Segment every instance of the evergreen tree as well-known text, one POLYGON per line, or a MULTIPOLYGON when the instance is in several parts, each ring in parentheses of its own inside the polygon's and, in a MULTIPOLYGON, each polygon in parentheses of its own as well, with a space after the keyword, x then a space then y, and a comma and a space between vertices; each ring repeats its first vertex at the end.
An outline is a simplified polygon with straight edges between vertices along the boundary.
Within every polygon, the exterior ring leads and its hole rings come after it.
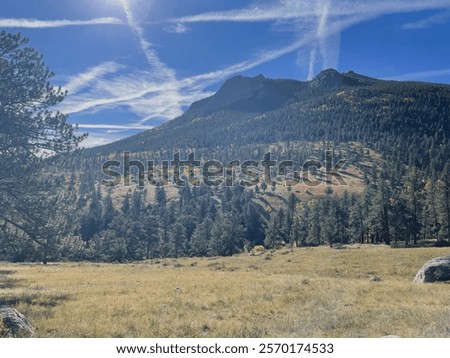
POLYGON ((143 239, 145 242, 145 257, 147 260, 151 258, 157 257, 158 249, 158 217, 151 214, 151 210, 148 210, 147 215, 144 216, 143 223, 143 239))
POLYGON ((230 256, 242 250, 245 240, 245 230, 239 221, 237 216, 230 214, 222 214, 214 223, 211 230, 211 238, 209 246, 208 254, 212 256, 230 256))
POLYGON ((439 241, 444 242, 450 242, 450 164, 447 163, 438 182, 437 191, 437 208, 439 215, 440 228, 439 233, 439 241))
POLYGON ((351 205, 349 216, 349 231, 350 239, 351 243, 364 243, 364 232, 365 234, 364 225, 364 221, 362 207, 363 206, 362 202, 362 198, 357 198, 352 206, 351 205))
POLYGON ((307 245, 318 245, 323 244, 322 231, 321 218, 319 201, 314 200, 309 203, 308 218, 307 223, 308 221, 308 228, 307 245))
POLYGON ((128 215, 129 214, 131 209, 130 196, 130 191, 128 191, 125 196, 122 203, 122 213, 126 215, 128 215))
POLYGON ((1 31, 0 36, 0 194, 1 201, 0 212, 0 225, 10 232, 14 232, 40 246, 46 251, 49 247, 48 243, 52 235, 56 241, 60 231, 57 226, 63 227, 65 223, 56 223, 53 209, 63 210, 56 201, 50 206, 41 205, 53 196, 42 174, 46 153, 55 154, 54 159, 65 157, 70 152, 76 149, 85 136, 77 136, 75 127, 67 123, 67 116, 59 112, 51 112, 54 107, 63 101, 66 92, 52 86, 50 80, 54 74, 45 66, 42 56, 33 49, 25 46, 29 40, 18 34, 14 35, 1 31), (51 231, 52 226, 57 232, 51 231))
POLYGON ((411 238, 416 246, 421 229, 420 220, 420 208, 422 204, 421 201, 421 193, 422 183, 416 168, 417 167, 411 166, 403 179, 403 184, 401 196, 405 204, 407 223, 407 235, 405 239, 405 243, 408 244, 411 238))
POLYGON ((284 234, 280 225, 280 218, 278 214, 272 214, 267 224, 266 233, 264 244, 266 248, 275 248, 282 244, 284 238, 284 234))
POLYGON ((196 256, 207 256, 208 252, 208 247, 210 246, 211 236, 211 230, 213 225, 213 221, 207 217, 204 221, 197 226, 192 235, 191 246, 191 255, 196 256))
POLYGON ((170 244, 169 252, 169 256, 177 258, 184 255, 185 253, 183 249, 183 244, 187 241, 186 229, 180 221, 176 221, 170 228, 169 237, 169 246, 170 244))
POLYGON ((166 192, 164 186, 160 185, 162 186, 157 186, 155 189, 156 202, 162 213, 165 210, 167 202, 167 197, 166 192))
POLYGON ((300 221, 301 220, 297 217, 296 217, 293 222, 292 229, 290 233, 289 242, 291 247, 296 247, 303 246, 306 240, 305 232, 304 227, 300 221))

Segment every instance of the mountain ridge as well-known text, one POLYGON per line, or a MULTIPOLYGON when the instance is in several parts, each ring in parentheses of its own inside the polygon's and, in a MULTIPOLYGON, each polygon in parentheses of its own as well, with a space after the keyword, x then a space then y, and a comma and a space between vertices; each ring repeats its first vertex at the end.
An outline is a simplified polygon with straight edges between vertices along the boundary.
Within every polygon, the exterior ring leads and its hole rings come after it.
POLYGON ((195 102, 185 111, 186 116, 192 113, 199 114, 207 114, 225 108, 247 111, 250 111, 248 107, 240 108, 234 104, 241 102, 246 99, 253 99, 259 107, 253 106, 253 112, 265 112, 276 108, 295 98, 301 91, 309 88, 319 88, 325 90, 332 90, 344 86, 370 85, 380 80, 357 74, 352 71, 345 73, 340 73, 333 69, 327 69, 322 71, 310 81, 302 81, 291 79, 275 79, 267 78, 261 74, 254 77, 247 77, 240 75, 232 77, 224 82, 217 92, 213 95, 204 99, 195 102), (269 104, 264 101, 269 98, 272 102, 269 104), (207 107, 202 111, 197 107, 207 107))
MULTIPOLYGON (((305 82, 287 79, 270 79, 260 75, 253 77, 235 76, 226 81, 214 95, 193 103, 184 114, 158 127, 106 145, 85 150, 85 156, 99 155, 104 156, 125 151, 136 152, 177 150, 182 149, 212 149, 266 144, 284 141, 324 141, 339 142, 360 141, 364 144, 372 146, 383 154, 400 156, 405 164, 418 154, 409 154, 409 147, 413 153, 420 150, 424 137, 438 145, 446 143, 450 137, 450 124, 447 119, 450 114, 450 85, 419 82, 405 82, 376 79, 352 72, 340 73, 332 69, 320 72, 312 81, 305 82)), ((422 165, 427 165, 422 157, 422 165)))

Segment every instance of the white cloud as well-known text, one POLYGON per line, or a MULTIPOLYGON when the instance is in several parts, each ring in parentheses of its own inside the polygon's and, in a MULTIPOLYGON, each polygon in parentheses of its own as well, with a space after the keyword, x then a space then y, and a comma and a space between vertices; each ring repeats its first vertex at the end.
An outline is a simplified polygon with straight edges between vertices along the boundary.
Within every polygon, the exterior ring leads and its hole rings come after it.
POLYGON ((83 129, 102 129, 123 130, 147 130, 155 128, 153 126, 137 125, 126 125, 104 124, 78 124, 78 128, 83 129))
POLYGON ((175 24, 170 24, 164 28, 167 32, 180 34, 188 32, 191 29, 185 25, 181 23, 177 23, 175 24))
POLYGON ((450 11, 445 11, 418 21, 416 22, 404 24, 401 29, 408 30, 423 29, 428 28, 434 25, 441 24, 447 22, 448 19, 450 19, 450 11))
MULTIPOLYGON (((243 72, 276 59, 280 57, 298 50, 306 46, 311 46, 311 44, 315 44, 320 38, 316 31, 305 32, 305 33, 288 46, 272 50, 261 51, 253 57, 253 58, 223 69, 195 76, 186 80, 194 83, 202 81, 209 85, 235 74, 243 72)), ((330 22, 326 29, 326 33, 320 34, 327 37, 337 34, 343 30, 362 22, 376 17, 372 14, 366 14, 358 16, 348 17, 341 20, 330 22)))
MULTIPOLYGON (((321 15, 318 19, 317 29, 316 32, 318 40, 313 48, 311 49, 310 58, 308 69, 308 75, 307 79, 312 80, 314 76, 315 72, 315 67, 317 59, 317 50, 320 50, 320 53, 323 60, 323 67, 329 66, 328 61, 327 45, 326 45, 328 33, 327 32, 328 20, 330 8, 330 0, 323 0, 318 2, 319 11, 321 11, 321 15)), ((331 65, 334 67, 336 64, 331 65)))
MULTIPOLYGON (((305 0, 286 0, 274 4, 248 7, 247 8, 225 11, 209 12, 195 15, 176 18, 167 20, 176 23, 217 22, 229 21, 232 22, 263 22, 281 20, 290 20, 302 18, 322 17, 322 9, 316 6, 316 2, 305 0)), ((351 0, 334 1, 331 5, 330 12, 333 16, 348 16, 361 15, 370 13, 375 14, 385 14, 424 10, 427 9, 437 9, 449 7, 450 3, 448 0, 380 0, 371 2, 351 0)))
POLYGON ((130 5, 129 0, 120 0, 120 2, 126 15, 128 23, 131 29, 137 36, 139 40, 140 45, 149 65, 155 69, 155 75, 158 76, 161 81, 169 80, 174 81, 176 78, 175 71, 163 63, 159 58, 156 52, 152 47, 152 45, 145 37, 144 30, 139 24, 135 17, 130 5))
POLYGON ((87 20, 46 20, 30 19, 16 18, 18 19, 10 18, 0 18, 0 27, 9 28, 54 28, 70 26, 100 25, 123 25, 123 21, 119 19, 111 17, 104 17, 100 18, 96 18, 87 20))
POLYGON ((317 56, 317 46, 314 46, 311 51, 310 54, 310 58, 308 68, 308 73, 307 80, 312 80, 314 76, 315 70, 315 64, 317 56))
MULTIPOLYGON (((177 23, 220 22, 226 21, 233 22, 278 22, 278 30, 286 28, 286 24, 291 24, 290 28, 298 28, 299 40, 298 45, 289 46, 301 48, 311 41, 305 41, 305 32, 311 38, 315 39, 309 50, 309 61, 299 60, 298 63, 307 63, 308 69, 308 79, 312 78, 316 72, 317 61, 321 60, 323 69, 332 67, 336 68, 338 64, 340 41, 340 31, 328 30, 329 27, 340 28, 344 29, 348 27, 345 23, 350 21, 351 25, 388 14, 426 10, 450 8, 450 0, 380 0, 371 2, 351 0, 319 0, 314 2, 305 0, 286 0, 273 3, 261 2, 257 5, 240 9, 225 11, 210 12, 170 19, 167 22, 177 23), (341 20, 343 25, 338 25, 341 20)), ((257 64, 265 62, 272 57, 268 52, 263 52, 260 61, 249 61, 257 64)), ((241 67, 247 69, 250 63, 242 63, 233 67, 237 68, 241 67)), ((286 52, 282 50, 277 52, 282 56, 286 52)))
MULTIPOLYGON (((130 74, 117 76, 109 79, 105 78, 98 78, 84 92, 73 96, 69 95, 62 103, 59 109, 63 112, 69 114, 82 112, 92 110, 116 108, 119 106, 127 106, 133 109, 133 105, 151 96, 156 95, 161 92, 171 93, 173 85, 170 82, 166 83, 156 83, 153 79, 152 72, 140 71, 130 74)), ((146 109, 151 111, 151 108, 146 109)))
POLYGON ((418 81, 431 80, 437 78, 450 76, 450 68, 448 69, 435 70, 427 71, 417 72, 399 75, 398 76, 388 77, 384 79, 388 80, 409 81, 418 81))
POLYGON ((68 91, 70 94, 74 94, 85 88, 94 82, 101 78, 107 74, 116 73, 120 69, 125 67, 120 64, 113 62, 106 62, 99 65, 90 68, 85 72, 72 77, 68 81, 64 86, 64 89, 68 91))
POLYGON ((81 142, 80 147, 83 148, 90 148, 94 147, 108 144, 120 139, 121 139, 121 137, 115 136, 109 134, 107 135, 103 135, 93 134, 91 133, 86 139, 81 142))
MULTIPOLYGON (((133 32, 137 35, 142 50, 152 70, 152 86, 154 82, 161 83, 165 90, 165 94, 159 94, 159 97, 165 97, 165 101, 161 102, 159 111, 163 117, 170 115, 176 116, 182 114, 183 105, 181 102, 180 86, 175 71, 164 63, 158 56, 152 45, 145 37, 144 30, 135 17, 129 0, 119 0, 126 15, 129 26, 133 32), (170 109, 165 104, 168 97, 170 100, 170 109)), ((148 105, 152 106, 153 103, 145 101, 148 105)), ((136 107, 136 103, 130 105, 136 107)), ((152 111, 151 106, 149 110, 152 111)))
MULTIPOLYGON (((132 73, 119 75, 115 74, 106 78, 101 76, 87 76, 92 80, 84 85, 84 91, 80 93, 70 93, 57 109, 67 114, 82 113, 94 113, 104 110, 128 109, 141 119, 135 124, 142 125, 153 119, 172 119, 182 114, 182 110, 195 101, 213 94, 204 91, 204 87, 192 81, 181 80, 177 82, 157 83, 153 80, 152 71, 140 71, 132 73)), ((100 72, 106 73, 108 71, 95 71, 91 69, 82 74, 73 76, 73 78, 83 78, 85 73, 100 72)), ((93 68, 99 69, 105 68, 105 66, 100 65, 93 68)))

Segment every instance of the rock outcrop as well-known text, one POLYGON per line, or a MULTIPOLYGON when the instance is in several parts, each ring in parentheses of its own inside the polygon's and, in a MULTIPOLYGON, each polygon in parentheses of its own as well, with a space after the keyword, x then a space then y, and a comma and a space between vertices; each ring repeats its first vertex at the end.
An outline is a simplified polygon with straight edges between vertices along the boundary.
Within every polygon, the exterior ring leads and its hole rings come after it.
POLYGON ((0 307, 0 337, 12 338, 15 337, 31 337, 35 335, 35 330, 33 326, 29 323, 26 317, 15 309, 10 307, 0 307))
POLYGON ((435 282, 450 281, 450 255, 445 257, 441 257, 435 258, 431 260, 424 264, 417 274, 413 282, 418 283, 426 283, 435 282))

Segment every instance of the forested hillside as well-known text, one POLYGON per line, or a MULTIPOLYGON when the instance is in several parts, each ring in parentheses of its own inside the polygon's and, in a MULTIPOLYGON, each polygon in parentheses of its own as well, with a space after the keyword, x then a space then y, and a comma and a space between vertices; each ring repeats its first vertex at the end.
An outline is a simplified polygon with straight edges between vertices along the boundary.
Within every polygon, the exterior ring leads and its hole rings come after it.
POLYGON ((442 171, 448 156, 448 143, 450 131, 450 86, 424 83, 385 81, 368 78, 352 72, 341 74, 333 70, 325 70, 310 82, 265 79, 262 75, 253 78, 235 77, 226 82, 214 96, 195 103, 180 117, 162 126, 115 143, 87 151, 86 155, 125 151, 136 152, 193 148, 200 149, 228 148, 232 146, 236 148, 250 144, 266 144, 290 141, 331 141, 336 144, 352 141, 362 142, 381 152, 390 160, 400 161, 404 164, 414 164, 430 173, 434 170, 442 171), (423 156, 425 150, 430 156, 423 156))
POLYGON ((157 128, 105 146, 89 149, 62 162, 56 156, 50 160, 43 177, 52 179, 59 189, 69 193, 65 225, 70 227, 65 238, 53 243, 51 248, 30 242, 22 235, 8 235, 8 244, 2 246, 1 258, 12 260, 36 260, 47 254, 49 260, 65 259, 111 261, 126 261, 160 257, 231 255, 256 245, 272 248, 287 245, 332 245, 338 243, 382 243, 394 245, 447 245, 450 241, 450 85, 376 80, 352 72, 342 73, 327 69, 310 82, 268 79, 260 75, 253 78, 238 76, 226 81, 215 95, 192 104, 183 115, 157 128), (262 174, 262 161, 269 152, 274 161, 291 160, 299 171, 295 181, 288 175, 276 175, 269 180, 260 179, 251 185, 242 185, 242 172, 224 171, 224 177, 237 175, 231 187, 225 180, 218 185, 206 186, 202 180, 183 186, 171 184, 173 169, 167 171, 169 182, 148 183, 145 171, 145 185, 138 186, 138 173, 136 167, 124 173, 123 152, 130 152, 131 160, 155 161, 156 166, 172 161, 176 152, 185 160, 191 152, 202 164, 213 159, 225 164, 231 161, 257 161, 255 173, 262 174), (117 171, 125 175, 117 186, 103 186, 102 164, 109 160, 118 160, 117 171), (346 161, 338 181, 328 170, 340 160, 346 161), (304 162, 328 163, 321 167, 305 168, 304 162), (130 186, 124 186, 128 177, 130 186))

